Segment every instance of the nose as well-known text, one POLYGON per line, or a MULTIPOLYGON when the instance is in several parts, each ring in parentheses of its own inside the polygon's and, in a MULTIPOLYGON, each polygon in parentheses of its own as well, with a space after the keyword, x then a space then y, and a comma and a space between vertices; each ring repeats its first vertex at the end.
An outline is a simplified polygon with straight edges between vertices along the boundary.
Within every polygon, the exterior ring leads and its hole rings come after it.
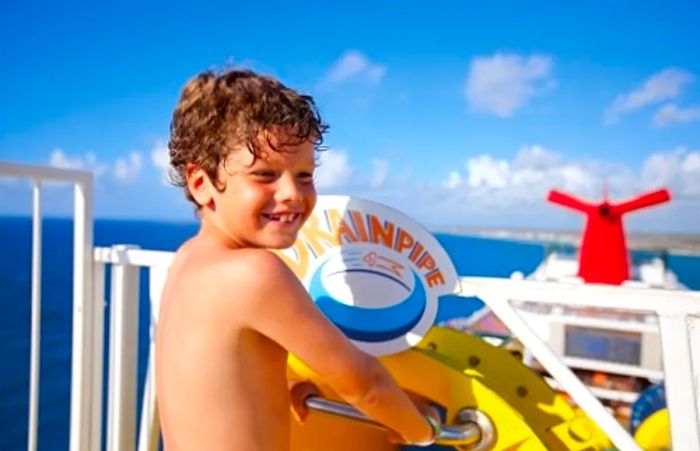
POLYGON ((304 189, 299 181, 291 174, 285 174, 278 179, 278 185, 275 197, 278 202, 284 202, 288 203, 301 202, 304 196, 303 194, 304 189))

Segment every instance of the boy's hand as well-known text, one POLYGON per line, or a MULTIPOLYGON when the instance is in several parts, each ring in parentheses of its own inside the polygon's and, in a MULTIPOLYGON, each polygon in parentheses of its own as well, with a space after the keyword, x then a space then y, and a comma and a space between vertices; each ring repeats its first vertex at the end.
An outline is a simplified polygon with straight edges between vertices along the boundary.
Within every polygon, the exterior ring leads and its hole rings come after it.
POLYGON ((317 386, 309 381, 289 381, 288 385, 290 397, 290 405, 293 416, 298 422, 303 424, 309 413, 309 410, 304 402, 308 397, 320 395, 320 391, 317 386))
MULTIPOLYGON (((442 420, 439 411, 429 399, 416 393, 409 391, 405 391, 406 394, 416 407, 417 410, 424 416, 431 416, 438 424, 442 424, 442 420)), ((391 430, 389 432, 389 438, 392 443, 403 444, 409 444, 397 433, 391 430)), ((427 419, 425 424, 428 424, 427 419)))
POLYGON ((440 424, 441 420, 439 412, 435 406, 435 405, 430 399, 426 397, 411 391, 405 390, 406 394, 420 412, 424 415, 430 415, 434 417, 440 424))

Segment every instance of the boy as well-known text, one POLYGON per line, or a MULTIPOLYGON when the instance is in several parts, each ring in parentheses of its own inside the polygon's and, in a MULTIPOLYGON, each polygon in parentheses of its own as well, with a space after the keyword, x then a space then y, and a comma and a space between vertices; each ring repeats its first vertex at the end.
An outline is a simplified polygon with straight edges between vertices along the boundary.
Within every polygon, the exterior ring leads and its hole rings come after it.
POLYGON ((260 451, 289 450, 290 403, 301 420, 307 413, 302 401, 309 389, 287 389, 286 370, 288 351, 296 355, 319 374, 348 402, 394 431, 402 442, 428 444, 435 439, 437 412, 425 402, 413 403, 376 359, 358 350, 317 310, 301 283, 279 258, 267 250, 291 247, 299 230, 312 211, 316 198, 314 186, 315 153, 327 128, 321 120, 311 97, 299 94, 273 79, 244 70, 232 70, 219 74, 207 71, 187 82, 173 116, 169 146, 174 183, 185 188, 186 197, 195 203, 202 224, 198 234, 177 250, 163 294, 156 345, 156 383, 164 443, 167 451, 208 450, 260 451))

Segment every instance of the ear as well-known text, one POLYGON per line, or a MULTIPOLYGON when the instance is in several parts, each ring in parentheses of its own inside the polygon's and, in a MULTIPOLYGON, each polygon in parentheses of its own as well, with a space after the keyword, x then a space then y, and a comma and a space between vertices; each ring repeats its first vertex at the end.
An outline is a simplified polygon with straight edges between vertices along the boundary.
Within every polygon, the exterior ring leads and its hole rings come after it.
POLYGON ((214 201, 213 192, 215 189, 207 173, 200 167, 196 165, 188 165, 186 172, 187 188, 197 204, 201 207, 214 207, 214 201))

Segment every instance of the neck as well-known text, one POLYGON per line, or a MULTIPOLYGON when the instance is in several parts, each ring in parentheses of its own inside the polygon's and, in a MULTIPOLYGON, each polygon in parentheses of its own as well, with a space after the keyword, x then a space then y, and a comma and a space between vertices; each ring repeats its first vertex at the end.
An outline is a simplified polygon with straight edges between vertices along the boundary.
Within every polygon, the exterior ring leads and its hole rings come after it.
POLYGON ((201 241, 219 245, 232 249, 237 249, 245 247, 245 244, 236 239, 228 234, 224 228, 220 225, 216 219, 206 212, 202 212, 201 221, 201 225, 197 237, 201 241))

